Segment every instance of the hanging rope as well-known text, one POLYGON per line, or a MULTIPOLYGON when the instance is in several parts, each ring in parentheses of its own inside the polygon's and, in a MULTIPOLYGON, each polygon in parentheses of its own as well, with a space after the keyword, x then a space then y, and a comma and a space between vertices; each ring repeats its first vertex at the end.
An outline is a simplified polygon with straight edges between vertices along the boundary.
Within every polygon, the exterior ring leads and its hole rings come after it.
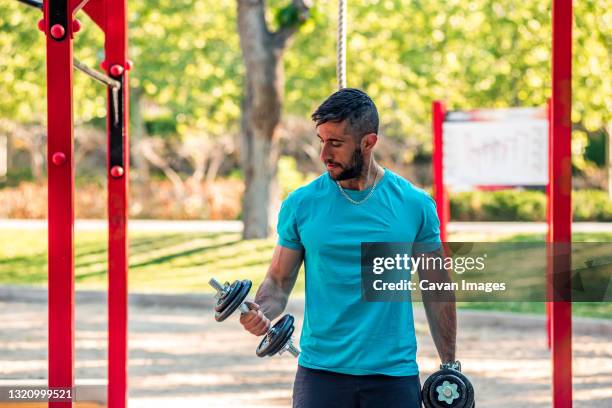
POLYGON ((347 4, 347 0, 338 0, 339 7, 338 14, 338 26, 337 49, 337 80, 339 89, 346 88, 347 84, 346 75, 346 24, 347 20, 346 16, 347 4))

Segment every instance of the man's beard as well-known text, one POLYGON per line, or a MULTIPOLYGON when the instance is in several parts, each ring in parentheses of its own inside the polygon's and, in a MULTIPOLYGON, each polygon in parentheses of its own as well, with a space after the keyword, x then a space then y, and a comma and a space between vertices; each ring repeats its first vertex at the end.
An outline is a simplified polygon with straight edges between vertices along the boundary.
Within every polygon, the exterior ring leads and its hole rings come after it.
POLYGON ((361 176, 363 170, 364 164, 363 155, 359 147, 353 152, 349 166, 347 167, 340 165, 343 169, 341 173, 334 177, 329 171, 329 173, 331 178, 337 181, 347 180, 357 178, 361 176))

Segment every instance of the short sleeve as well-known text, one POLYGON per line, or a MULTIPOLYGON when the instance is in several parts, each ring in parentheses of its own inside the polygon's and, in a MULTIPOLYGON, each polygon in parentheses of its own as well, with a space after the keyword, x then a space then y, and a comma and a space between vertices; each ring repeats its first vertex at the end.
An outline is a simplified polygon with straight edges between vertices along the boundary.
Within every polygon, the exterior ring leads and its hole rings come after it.
POLYGON ((440 224, 436 209, 435 201, 427 194, 426 197, 423 201, 422 210, 422 219, 420 227, 415 239, 415 243, 422 244, 417 247, 422 252, 432 252, 440 248, 440 224))
POLYGON ((283 202, 280 209, 277 226, 278 240, 278 245, 296 250, 303 250, 303 247, 299 233, 296 216, 296 199, 290 194, 283 202))

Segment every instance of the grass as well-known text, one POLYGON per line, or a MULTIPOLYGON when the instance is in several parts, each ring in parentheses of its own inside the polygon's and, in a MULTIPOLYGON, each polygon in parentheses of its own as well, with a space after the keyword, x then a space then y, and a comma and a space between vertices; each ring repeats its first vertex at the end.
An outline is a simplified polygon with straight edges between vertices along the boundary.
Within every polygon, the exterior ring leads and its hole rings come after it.
MULTIPOLYGON (((238 233, 173 233, 138 232, 129 234, 129 290, 140 292, 213 292, 208 283, 210 277, 229 281, 248 277, 258 284, 265 274, 275 242, 271 240, 241 241, 238 233)), ((0 231, 0 284, 47 285, 47 237, 45 231, 23 231, 4 229, 0 231)), ((80 231, 75 233, 75 280, 77 289, 105 289, 107 284, 107 232, 80 231)))
MULTIPOLYGON (((238 233, 205 233, 133 232, 129 234, 130 248, 129 287, 131 291, 140 292, 168 293, 177 292, 213 293, 207 282, 212 276, 221 281, 233 281, 237 279, 251 279, 256 288, 265 275, 275 243, 275 239, 242 241, 238 233)), ((0 233, 0 284, 43 286, 47 284, 47 231, 2 229, 0 233)), ((75 235, 75 280, 77 289, 107 289, 107 232, 77 231, 75 235)), ((544 302, 472 302, 458 305, 463 308, 509 311, 540 314, 544 312, 544 302)), ((612 303, 574 303, 573 310, 575 315, 582 316, 612 318, 612 303)), ((544 241, 544 236, 539 234, 500 236, 494 240, 517 242, 544 241)), ((612 242, 612 234, 574 234, 574 241, 612 242)), ((473 235, 465 236, 456 234, 450 237, 452 241, 493 241, 490 234, 485 237, 473 235)), ((293 293, 303 296, 305 274, 301 273, 293 293)))

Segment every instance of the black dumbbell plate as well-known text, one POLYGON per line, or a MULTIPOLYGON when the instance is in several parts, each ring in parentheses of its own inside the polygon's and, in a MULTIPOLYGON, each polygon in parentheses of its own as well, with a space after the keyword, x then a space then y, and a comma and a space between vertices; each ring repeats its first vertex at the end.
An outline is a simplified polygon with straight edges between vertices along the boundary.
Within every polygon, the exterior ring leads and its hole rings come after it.
POLYGON ((431 375, 425 382, 422 392, 423 403, 426 408, 474 408, 475 404, 473 387, 470 381, 463 374, 458 371, 449 369, 443 369, 431 375), (445 381, 457 385, 457 390, 459 397, 453 400, 450 404, 445 401, 439 401, 437 387, 442 385, 445 381))
POLYGON ((295 329, 294 326, 294 316, 287 314, 280 319, 268 332, 257 348, 256 353, 258 357, 272 356, 279 352, 291 337, 295 329))
POLYGON ((216 321, 221 322, 231 315, 243 302, 251 289, 252 283, 250 280, 243 280, 241 281, 236 281, 232 284, 228 293, 225 297, 219 299, 215 308, 215 317, 216 321))

